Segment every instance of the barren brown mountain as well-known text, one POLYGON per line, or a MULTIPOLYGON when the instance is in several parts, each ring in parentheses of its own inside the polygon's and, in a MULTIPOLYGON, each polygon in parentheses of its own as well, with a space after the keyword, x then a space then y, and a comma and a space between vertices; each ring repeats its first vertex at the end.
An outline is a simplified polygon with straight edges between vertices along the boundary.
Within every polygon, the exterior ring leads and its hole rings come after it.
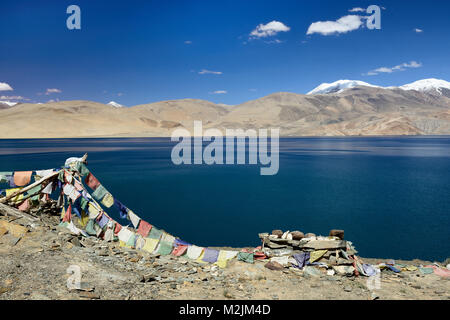
POLYGON ((223 130, 227 128, 264 128, 279 127, 281 136, 331 136, 364 135, 450 135, 450 90, 442 88, 438 91, 421 91, 359 86, 336 93, 308 95, 280 92, 235 106, 225 106, 202 100, 191 99, 173 100, 120 108, 109 105, 87 101, 67 101, 42 104, 20 104, 0 110, 0 138, 50 138, 73 137, 121 137, 170 136, 174 128, 186 128, 191 131, 194 119, 203 121, 204 128, 217 128, 223 130))

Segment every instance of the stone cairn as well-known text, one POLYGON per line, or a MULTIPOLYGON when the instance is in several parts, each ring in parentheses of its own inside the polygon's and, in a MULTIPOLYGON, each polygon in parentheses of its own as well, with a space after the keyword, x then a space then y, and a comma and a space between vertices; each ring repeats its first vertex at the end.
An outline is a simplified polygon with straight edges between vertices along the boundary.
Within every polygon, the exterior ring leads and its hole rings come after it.
POLYGON ((350 241, 344 240, 344 231, 333 229, 330 232, 328 237, 318 236, 312 233, 305 234, 299 231, 291 231, 273 230, 271 234, 267 233, 260 233, 259 236, 262 242, 261 251, 271 260, 266 267, 270 269, 278 269, 297 266, 297 262, 292 255, 308 252, 311 256, 318 259, 311 262, 306 263, 307 268, 310 266, 319 267, 319 269, 327 269, 328 274, 338 274, 350 276, 355 274, 355 263, 357 260, 355 256, 357 252, 350 241))

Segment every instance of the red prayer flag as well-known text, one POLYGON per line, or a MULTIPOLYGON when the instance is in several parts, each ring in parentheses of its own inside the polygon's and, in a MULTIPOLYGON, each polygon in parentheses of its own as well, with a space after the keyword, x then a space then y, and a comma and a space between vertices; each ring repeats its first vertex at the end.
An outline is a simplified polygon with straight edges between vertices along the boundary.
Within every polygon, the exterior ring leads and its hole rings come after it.
POLYGON ((93 173, 89 173, 85 179, 85 182, 92 190, 96 190, 100 183, 95 177, 95 176, 91 174, 93 173))
POLYGON ((149 233, 152 227, 152 225, 147 222, 143 220, 141 220, 139 224, 138 230, 137 231, 141 236, 145 238, 149 233))
POLYGON ((173 255, 176 256, 182 256, 186 251, 188 247, 187 245, 180 245, 176 247, 175 247, 173 251, 172 252, 173 255))

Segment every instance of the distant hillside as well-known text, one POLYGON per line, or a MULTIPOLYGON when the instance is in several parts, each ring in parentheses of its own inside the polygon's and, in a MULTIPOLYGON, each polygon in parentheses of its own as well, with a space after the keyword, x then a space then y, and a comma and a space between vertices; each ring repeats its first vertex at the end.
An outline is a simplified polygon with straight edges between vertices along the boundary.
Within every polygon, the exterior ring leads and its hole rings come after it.
POLYGON ((42 138, 75 137, 170 136, 173 129, 182 127, 192 130, 193 120, 202 120, 205 128, 260 128, 279 127, 281 136, 331 136, 364 135, 450 135, 450 89, 445 87, 449 82, 437 82, 432 79, 427 80, 396 88, 385 88, 373 86, 362 86, 352 80, 341 80, 339 89, 334 83, 329 91, 325 83, 320 90, 323 94, 276 93, 235 106, 218 105, 208 101, 192 99, 175 100, 139 105, 127 108, 87 101, 66 101, 41 104, 18 104, 14 106, 0 107, 0 138, 42 138), (354 86, 341 81, 353 81, 354 86), (433 86, 436 82, 440 87, 433 86))

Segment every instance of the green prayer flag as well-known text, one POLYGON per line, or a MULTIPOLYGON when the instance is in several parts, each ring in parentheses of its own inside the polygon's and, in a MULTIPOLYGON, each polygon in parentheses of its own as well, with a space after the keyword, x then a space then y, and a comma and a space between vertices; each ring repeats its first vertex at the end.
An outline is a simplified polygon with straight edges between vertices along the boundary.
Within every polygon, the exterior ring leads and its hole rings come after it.
POLYGON ((163 233, 163 231, 158 229, 157 228, 153 226, 151 230, 150 231, 150 232, 147 237, 153 239, 160 239, 163 233))
POLYGON ((101 201, 103 198, 108 192, 103 186, 104 185, 99 185, 96 189, 92 194, 92 195, 96 200, 101 201))
POLYGON ((87 224, 86 227, 85 231, 90 235, 93 236, 97 235, 96 234, 96 232, 94 228, 94 224, 95 224, 93 219, 90 219, 87 224))
POLYGON ((62 183, 66 182, 64 180, 64 170, 61 170, 58 175, 58 180, 62 182, 62 183))
POLYGON ((31 197, 32 202, 33 201, 35 201, 39 199, 39 193, 41 190, 41 186, 39 185, 27 191, 26 195, 35 195, 31 197))
POLYGON ((243 261, 249 263, 254 263, 254 255, 253 253, 239 252, 237 257, 238 259, 238 261, 243 261))
POLYGON ((83 197, 81 197, 80 202, 80 207, 85 211, 88 204, 90 202, 83 197))
POLYGON ((7 183, 8 181, 7 177, 13 175, 13 172, 0 172, 0 183, 7 183))
POLYGON ((87 168, 85 164, 81 162, 77 162, 75 168, 80 174, 83 178, 84 177, 90 173, 89 169, 87 168))
POLYGON ((168 255, 172 252, 173 248, 173 247, 172 243, 165 241, 161 241, 159 247, 158 251, 156 252, 162 255, 168 255))
POLYGON ((127 246, 131 247, 135 247, 136 236, 134 232, 130 237, 126 243, 127 246))

